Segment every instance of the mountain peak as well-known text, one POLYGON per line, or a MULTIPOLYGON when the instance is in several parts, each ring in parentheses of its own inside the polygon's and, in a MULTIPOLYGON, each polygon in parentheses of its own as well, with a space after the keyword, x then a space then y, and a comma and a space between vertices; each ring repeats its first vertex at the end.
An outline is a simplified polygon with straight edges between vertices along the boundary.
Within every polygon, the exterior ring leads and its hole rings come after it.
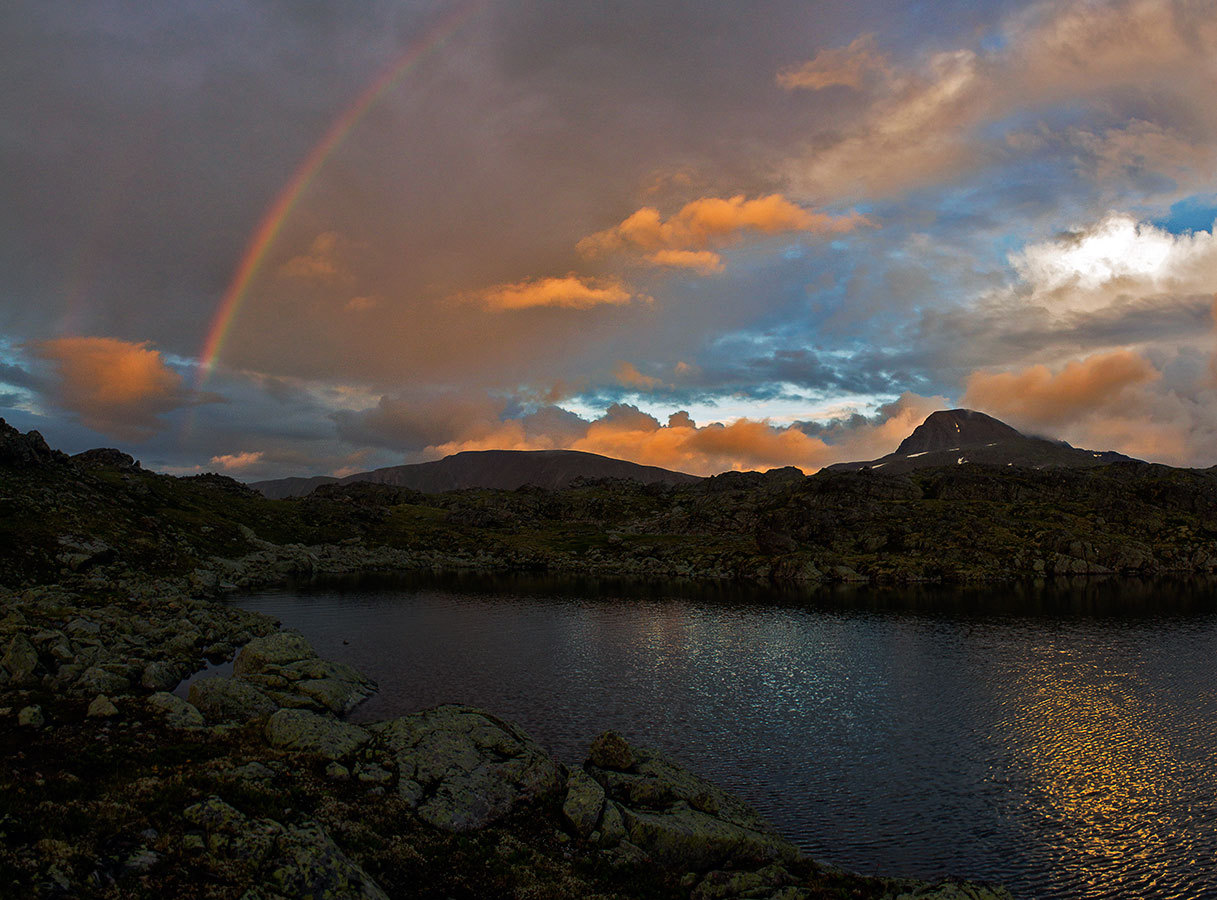
POLYGON ((967 409, 938 410, 926 418, 897 448, 896 454, 905 455, 942 450, 949 450, 1023 437, 1016 429, 984 413, 967 409))

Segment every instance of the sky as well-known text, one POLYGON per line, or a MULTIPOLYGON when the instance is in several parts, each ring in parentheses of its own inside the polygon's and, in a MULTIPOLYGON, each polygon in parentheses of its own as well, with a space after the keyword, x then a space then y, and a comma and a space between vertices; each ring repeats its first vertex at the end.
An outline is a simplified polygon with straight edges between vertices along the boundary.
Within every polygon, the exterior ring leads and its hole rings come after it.
POLYGON ((117 445, 160 472, 218 471, 244 480, 359 471, 477 449, 580 449, 696 473, 826 464, 887 454, 932 410, 965 405, 1032 433, 1175 465, 1217 465, 1217 0, 920 2, 472 0, 156 3, 9 0, 0 13, 0 417, 70 452, 117 445))

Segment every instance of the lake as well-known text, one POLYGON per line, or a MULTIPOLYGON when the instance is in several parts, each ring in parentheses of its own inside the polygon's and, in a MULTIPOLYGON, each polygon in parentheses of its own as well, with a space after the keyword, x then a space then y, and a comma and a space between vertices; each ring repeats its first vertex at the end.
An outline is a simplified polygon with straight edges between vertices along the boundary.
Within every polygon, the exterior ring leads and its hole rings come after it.
POLYGON ((298 585, 241 598, 238 605, 274 616, 305 634, 323 656, 350 663, 378 681, 381 691, 351 716, 356 722, 391 717, 448 701, 477 705, 518 723, 567 764, 580 764, 592 737, 606 728, 661 749, 750 801, 811 856, 863 873, 931 877, 948 873, 1003 882, 1021 897, 1217 898, 1217 585, 1201 582, 1111 582, 963 589, 862 589, 806 594, 769 592, 741 587, 451 577, 440 579, 367 579, 298 585))

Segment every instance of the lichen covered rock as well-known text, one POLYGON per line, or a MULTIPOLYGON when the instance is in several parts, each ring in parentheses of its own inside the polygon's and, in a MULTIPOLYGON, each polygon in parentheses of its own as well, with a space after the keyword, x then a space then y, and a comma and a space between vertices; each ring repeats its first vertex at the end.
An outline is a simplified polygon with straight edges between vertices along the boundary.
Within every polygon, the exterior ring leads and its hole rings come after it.
POLYGON ((798 849, 779 835, 767 821, 740 799, 692 773, 655 750, 631 747, 618 735, 605 734, 593 742, 594 758, 602 763, 613 762, 618 768, 594 764, 590 758, 585 768, 589 776, 601 785, 621 817, 625 835, 629 841, 663 864, 703 872, 729 862, 754 865, 798 860, 798 849))
POLYGON ((265 729, 266 738, 271 745, 279 749, 289 750, 336 760, 350 756, 370 740, 371 734, 361 727, 305 710, 281 709, 269 717, 265 729))
POLYGON ((191 684, 188 695, 188 702, 199 710, 207 721, 212 723, 241 722, 268 719, 278 708, 278 704, 257 686, 235 678, 213 677, 199 680, 191 684))
POLYGON ((566 774, 560 764, 518 728, 476 708, 449 705, 370 726, 379 747, 388 755, 398 770, 398 792, 425 822, 447 831, 459 832, 481 828, 511 813, 518 805, 543 798, 557 798, 566 784, 566 774))

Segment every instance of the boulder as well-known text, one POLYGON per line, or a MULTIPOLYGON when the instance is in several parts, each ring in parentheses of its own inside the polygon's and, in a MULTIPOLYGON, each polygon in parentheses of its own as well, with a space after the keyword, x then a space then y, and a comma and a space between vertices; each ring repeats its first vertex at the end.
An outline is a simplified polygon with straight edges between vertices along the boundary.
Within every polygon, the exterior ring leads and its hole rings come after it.
POLYGON ((451 704, 370 726, 379 748, 389 754, 398 769, 398 792, 424 821, 445 831, 460 832, 481 828, 506 816, 521 804, 545 798, 557 798, 566 784, 564 768, 521 730, 480 710, 451 704))
POLYGON ((630 762, 629 771, 597 765, 590 759, 585 769, 602 787, 620 815, 627 839, 665 865, 698 872, 721 867, 727 863, 756 865, 797 860, 799 851, 747 804, 654 750, 618 745, 626 741, 616 734, 611 741, 603 734, 593 745, 597 761, 630 762))
POLYGON ((579 837, 588 838, 599 824, 605 801, 605 793, 601 785, 580 768, 570 772, 566 785, 566 796, 562 806, 563 818, 579 837))
POLYGON ((39 661, 37 652, 33 645, 24 634, 17 633, 10 641, 4 655, 0 659, 0 663, 8 673, 11 679, 18 684, 26 683, 32 680, 39 661))
POLYGON ((388 896, 363 869, 346 856, 318 823, 308 823, 285 829, 276 841, 267 879, 267 886, 286 897, 351 898, 355 900, 388 900, 388 896))
POLYGON ((194 706, 173 694, 165 692, 153 693, 146 701, 150 708, 162 714, 170 727, 182 729, 203 726, 205 721, 201 712, 194 706))
POLYGON ((207 721, 212 723, 243 722, 267 719, 278 709, 278 705, 264 691, 253 685, 237 679, 222 677, 214 677, 199 680, 191 684, 187 701, 199 710, 207 721))
POLYGON ((44 724, 45 720, 40 706, 33 705, 22 708, 19 712, 17 721, 20 726, 35 728, 39 728, 44 724))
POLYGON ((235 661, 233 669, 234 675, 256 674, 266 672, 274 667, 281 667, 302 660, 317 658, 317 654, 309 642, 297 631, 278 631, 252 640, 242 648, 235 661))
POLYGON ((686 870, 701 871, 723 865, 729 862, 755 864, 774 860, 790 862, 798 858, 798 849, 772 831, 762 832, 744 828, 678 802, 660 813, 620 807, 629 840, 647 852, 652 858, 665 865, 686 870))
POLYGON ((108 697, 103 694, 98 694, 96 698, 90 703, 87 709, 86 717, 101 718, 108 718, 118 715, 118 710, 108 697))
POLYGON ((122 675, 99 666, 90 666, 81 673, 76 682, 76 688, 81 692, 87 694, 118 694, 126 692, 130 687, 130 681, 122 675))
POLYGON ((267 740, 273 747, 319 756, 333 761, 348 757, 367 744, 371 737, 370 733, 363 728, 306 710, 292 709, 280 709, 268 718, 265 730, 267 740))
POLYGON ((157 660, 150 663, 143 670, 140 681, 141 685, 150 690, 159 692, 172 690, 182 681, 182 673, 180 667, 174 662, 157 660))
POLYGON ((623 736, 616 732, 606 731, 594 739, 589 750, 589 763, 600 768, 621 771, 629 771, 634 765, 633 751, 623 736))

